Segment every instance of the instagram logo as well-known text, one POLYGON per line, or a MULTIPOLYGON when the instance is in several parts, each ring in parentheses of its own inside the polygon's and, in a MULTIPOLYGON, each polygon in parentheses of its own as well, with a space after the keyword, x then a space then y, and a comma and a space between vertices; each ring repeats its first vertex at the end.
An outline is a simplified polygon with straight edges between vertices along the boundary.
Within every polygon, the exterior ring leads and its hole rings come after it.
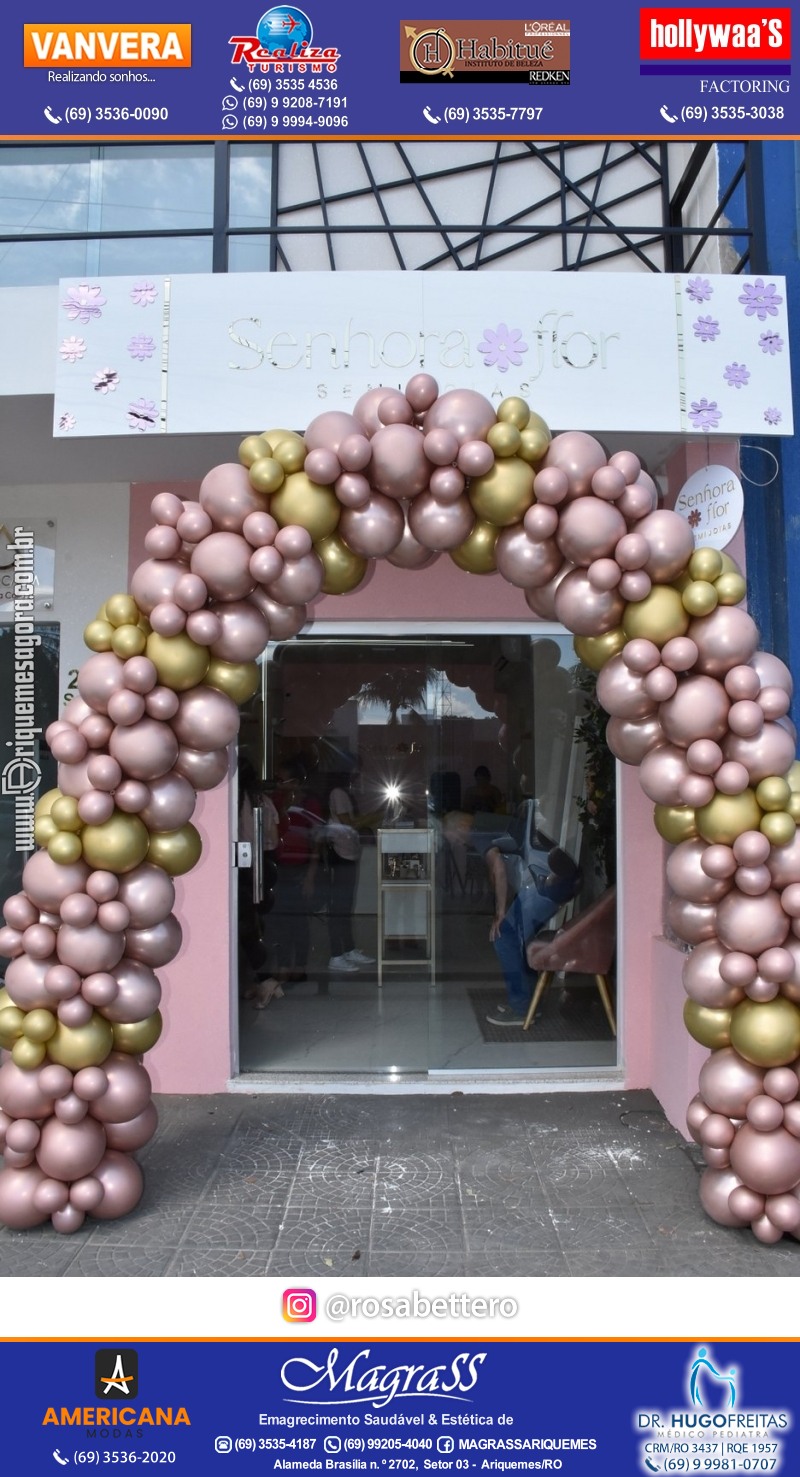
POLYGON ((307 1322, 314 1321, 316 1317, 316 1295, 314 1289, 302 1288, 292 1288, 284 1291, 283 1298, 283 1319, 288 1322, 307 1322))

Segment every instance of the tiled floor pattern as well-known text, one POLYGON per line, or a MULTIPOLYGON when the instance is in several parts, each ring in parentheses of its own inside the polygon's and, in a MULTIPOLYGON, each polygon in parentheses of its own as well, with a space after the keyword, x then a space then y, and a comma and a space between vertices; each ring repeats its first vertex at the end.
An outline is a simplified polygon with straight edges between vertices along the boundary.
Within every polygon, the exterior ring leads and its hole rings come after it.
POLYGON ((24 1233, 0 1230, 0 1275, 5 1276, 615 1276, 785 1276, 800 1272, 800 1246, 791 1237, 774 1247, 761 1246, 748 1231, 722 1229, 705 1217, 698 1200, 698 1153, 669 1126, 652 1094, 645 1092, 522 1095, 370 1096, 270 1096, 162 1097, 160 1130, 140 1157, 146 1171, 146 1193, 136 1211, 120 1222, 87 1222, 79 1234, 62 1238, 48 1226, 24 1233))

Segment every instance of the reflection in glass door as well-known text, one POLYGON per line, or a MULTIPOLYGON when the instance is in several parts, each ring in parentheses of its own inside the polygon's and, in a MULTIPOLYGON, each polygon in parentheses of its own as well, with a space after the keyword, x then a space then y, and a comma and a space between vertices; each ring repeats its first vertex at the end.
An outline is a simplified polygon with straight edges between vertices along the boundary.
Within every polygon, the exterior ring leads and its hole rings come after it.
MULTIPOLYGON (((246 713, 240 748, 240 838, 254 842, 264 885, 253 901, 251 872, 240 873, 240 1059, 242 1072, 399 1073, 606 1067, 616 1062, 616 1045, 593 976, 555 977, 529 1030, 503 1018, 510 1004, 508 953, 490 940, 501 920, 523 919, 525 937, 562 925, 613 884, 614 832, 613 762, 605 754, 590 675, 576 661, 569 637, 455 633, 448 636, 307 636, 268 649, 262 693, 246 713)), ((527 1000, 536 978, 525 965, 520 941, 518 967, 527 1000)))

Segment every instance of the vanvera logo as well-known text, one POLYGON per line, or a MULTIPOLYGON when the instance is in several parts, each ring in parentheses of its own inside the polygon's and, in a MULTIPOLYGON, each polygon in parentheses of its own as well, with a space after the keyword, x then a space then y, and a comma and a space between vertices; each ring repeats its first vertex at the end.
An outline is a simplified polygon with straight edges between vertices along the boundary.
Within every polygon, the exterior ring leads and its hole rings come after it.
POLYGON ((449 1364, 392 1366, 370 1362, 373 1352, 367 1347, 344 1363, 340 1363, 340 1351, 334 1346, 323 1365, 303 1357, 292 1357, 281 1367, 281 1382, 294 1395, 286 1397, 289 1403, 320 1405, 370 1404, 374 1409, 382 1409, 398 1398, 432 1398, 470 1403, 465 1397, 477 1384, 479 1369, 487 1357, 486 1353, 459 1353, 449 1364))
POLYGON ((23 26, 24 43, 23 62, 26 68, 37 67, 124 68, 132 64, 153 67, 191 67, 191 24, 143 24, 134 22, 129 24, 28 23, 23 26))

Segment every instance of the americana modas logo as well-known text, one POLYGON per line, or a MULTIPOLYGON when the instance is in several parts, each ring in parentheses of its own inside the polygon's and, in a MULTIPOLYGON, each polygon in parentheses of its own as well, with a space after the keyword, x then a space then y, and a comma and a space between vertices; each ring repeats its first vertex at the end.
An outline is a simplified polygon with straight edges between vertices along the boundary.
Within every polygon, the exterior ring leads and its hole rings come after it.
POLYGON ((138 1351, 128 1348, 112 1348, 97 1349, 95 1356, 95 1395, 102 1400, 135 1398, 138 1394, 138 1351))

